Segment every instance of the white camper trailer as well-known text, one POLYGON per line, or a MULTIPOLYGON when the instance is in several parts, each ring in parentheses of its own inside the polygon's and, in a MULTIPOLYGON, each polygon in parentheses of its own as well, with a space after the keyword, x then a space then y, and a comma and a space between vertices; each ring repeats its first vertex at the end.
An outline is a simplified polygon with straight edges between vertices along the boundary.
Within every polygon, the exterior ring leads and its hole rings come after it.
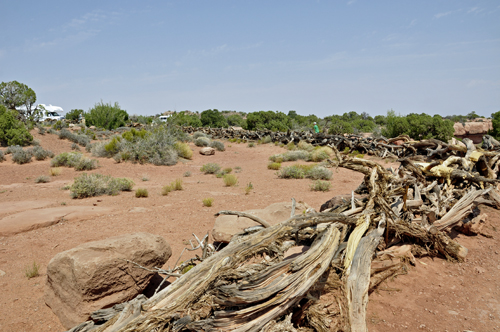
POLYGON ((63 115, 64 111, 61 107, 51 105, 39 104, 39 106, 41 106, 46 110, 42 112, 44 113, 43 114, 39 121, 53 120, 58 121, 56 120, 61 120, 65 119, 65 116, 63 115))

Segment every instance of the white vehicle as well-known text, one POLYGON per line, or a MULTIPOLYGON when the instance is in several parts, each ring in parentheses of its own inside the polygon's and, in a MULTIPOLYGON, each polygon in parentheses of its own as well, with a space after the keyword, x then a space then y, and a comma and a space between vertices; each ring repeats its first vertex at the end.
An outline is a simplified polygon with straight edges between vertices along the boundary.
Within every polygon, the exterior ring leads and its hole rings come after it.
POLYGON ((167 119, 171 116, 169 115, 163 115, 159 117, 159 120, 162 122, 167 122, 167 119))
POLYGON ((57 106, 50 105, 39 104, 39 106, 42 106, 44 110, 42 117, 38 120, 42 122, 45 121, 53 121, 64 120, 65 116, 61 114, 64 112, 62 108, 57 106))

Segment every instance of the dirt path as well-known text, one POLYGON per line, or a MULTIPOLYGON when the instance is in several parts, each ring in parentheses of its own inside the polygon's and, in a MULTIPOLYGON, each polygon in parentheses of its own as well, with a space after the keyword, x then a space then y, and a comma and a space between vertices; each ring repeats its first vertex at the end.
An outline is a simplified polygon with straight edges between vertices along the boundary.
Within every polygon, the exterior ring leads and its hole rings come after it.
MULTIPOLYGON (((173 255, 167 266, 177 259, 192 233, 202 236, 212 229, 215 219, 213 215, 220 210, 242 210, 262 208, 274 202, 289 201, 293 197, 298 201, 303 201, 316 208, 335 195, 348 194, 362 181, 362 175, 345 169, 335 169, 330 193, 313 192, 309 188, 311 180, 279 180, 274 172, 267 169, 268 157, 275 153, 282 153, 283 149, 269 144, 248 148, 246 144, 226 143, 226 152, 218 152, 213 156, 201 156, 198 148, 191 144, 194 151, 193 160, 166 167, 125 163, 116 164, 112 159, 99 158, 100 167, 91 173, 108 174, 117 177, 130 177, 135 183, 135 188, 148 188, 149 198, 136 198, 133 192, 123 192, 117 196, 106 196, 77 200, 71 199, 69 191, 60 189, 72 182, 79 172, 64 167, 61 176, 51 177, 51 182, 44 184, 34 184, 35 177, 49 174, 50 161, 36 161, 23 165, 14 164, 8 155, 6 161, 0 164, 0 206, 6 206, 0 212, 0 220, 30 210, 29 216, 44 216, 44 209, 84 207, 90 211, 98 207, 107 209, 97 214, 77 214, 70 218, 60 218, 52 225, 13 235, 0 236, 0 271, 0 300, 0 331, 64 331, 57 318, 43 302, 46 266, 54 255, 88 241, 98 240, 117 235, 142 231, 161 235, 171 244, 173 255), (241 167, 241 172, 236 174, 240 184, 235 187, 225 187, 222 179, 199 172, 201 165, 212 161, 224 167, 241 167), (167 196, 161 196, 161 187, 178 178, 183 180, 184 190, 172 192, 167 196), (35 261, 41 266, 39 277, 28 279, 24 276, 24 268, 35 261), (210 208, 202 206, 202 198, 214 197, 214 204, 210 208), (245 195, 244 188, 250 181, 254 188, 249 195, 245 195), (192 176, 182 177, 188 170, 192 176)), ((499 324, 500 308, 496 299, 500 299, 499 280, 496 276, 500 269, 499 256, 495 252, 499 242, 495 239, 458 237, 470 249, 469 260, 463 264, 450 264, 438 259, 424 259, 408 275, 400 276, 392 283, 383 287, 398 289, 402 291, 378 291, 370 296, 369 315, 371 331, 399 331, 405 329, 409 331, 425 329, 442 332, 450 325, 449 331, 462 331, 467 327, 474 331, 491 331, 499 324), (444 295, 440 304, 425 302, 431 299, 438 300, 438 291, 444 295), (447 311, 456 311, 457 316, 447 311)), ((71 143, 52 134, 35 135, 43 147, 57 153, 70 150, 71 143)), ((494 217, 495 226, 500 229, 500 219, 494 217)), ((498 212, 491 209, 490 216, 498 212)))

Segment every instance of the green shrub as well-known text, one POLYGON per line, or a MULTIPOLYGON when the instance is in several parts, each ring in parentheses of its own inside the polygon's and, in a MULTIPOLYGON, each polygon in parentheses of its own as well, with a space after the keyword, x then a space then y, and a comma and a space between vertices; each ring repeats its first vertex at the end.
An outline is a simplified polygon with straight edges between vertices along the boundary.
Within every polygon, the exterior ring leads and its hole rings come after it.
POLYGON ((54 157, 51 161, 51 166, 54 167, 64 166, 67 167, 74 167, 77 171, 97 169, 97 160, 84 157, 81 153, 77 152, 64 152, 54 157))
POLYGON ((40 175, 42 176, 38 176, 35 180, 35 183, 45 183, 50 182, 50 177, 45 175, 40 175))
POLYGON ((121 191, 130 191, 134 184, 132 180, 124 178, 113 178, 107 175, 95 174, 89 174, 85 173, 76 178, 70 189, 72 198, 83 198, 104 195, 117 195, 121 191))
POLYGON ((224 168, 223 170, 224 174, 228 174, 232 172, 232 168, 228 167, 229 168, 224 168))
POLYGON ((128 115, 126 111, 121 109, 117 102, 113 105, 110 103, 106 103, 106 104, 101 101, 100 103, 96 103, 92 109, 90 109, 88 113, 85 113, 85 122, 87 126, 95 126, 100 128, 104 128, 110 130, 125 126, 126 122, 128 119, 128 115))
POLYGON ((43 128, 43 126, 39 124, 36 126, 38 130, 39 135, 40 134, 41 135, 45 135, 46 131, 44 126, 43 128))
POLYGON ((202 112, 200 116, 201 124, 205 127, 220 128, 224 128, 228 127, 228 123, 225 117, 216 109, 210 109, 202 112))
POLYGON ((15 145, 25 146, 30 144, 33 140, 33 136, 29 132, 24 123, 16 119, 16 111, 7 110, 5 106, 0 103, 0 145, 8 146, 15 145))
POLYGON ((199 170, 205 174, 215 174, 220 171, 221 167, 218 164, 214 163, 210 163, 203 165, 199 170))
POLYGON ((187 143, 180 142, 176 142, 174 146, 174 148, 179 156, 183 158, 190 159, 192 159, 193 153, 193 152, 187 143))
POLYGON ((296 149, 296 147, 294 143, 293 142, 289 142, 286 146, 287 150, 291 151, 296 149))
POLYGON ((193 134, 193 140, 195 140, 200 137, 207 137, 207 135, 205 133, 198 131, 194 133, 193 134))
POLYGON ((204 198, 202 201, 203 205, 207 207, 211 207, 213 203, 214 199, 212 198, 204 198))
POLYGON ((81 146, 85 146, 90 143, 90 139, 87 135, 83 134, 76 134, 66 129, 61 129, 58 135, 60 139, 66 139, 71 141, 76 144, 78 144, 81 146))
POLYGON ((75 143, 74 142, 71 146, 71 149, 75 151, 81 151, 80 147, 75 143))
POLYGON ((173 189, 171 185, 165 185, 167 186, 163 186, 162 189, 161 194, 164 196, 168 195, 173 189))
POLYGON ((33 263, 25 267, 24 272, 25 276, 29 279, 39 276, 39 270, 40 266, 34 261, 33 263))
POLYGON ((114 136, 108 143, 104 145, 104 147, 107 153, 114 156, 116 154, 120 151, 120 144, 121 140, 120 136, 114 136))
POLYGON ((296 151, 289 151, 283 154, 282 155, 283 161, 293 161, 302 160, 306 161, 310 160, 311 156, 312 155, 308 152, 303 150, 298 150, 296 151))
POLYGON ((311 170, 306 171, 306 177, 315 180, 327 180, 331 179, 332 175, 332 171, 324 167, 320 166, 315 166, 310 169, 311 170))
POLYGON ((12 159, 15 163, 22 164, 28 163, 32 161, 32 155, 30 151, 28 150, 23 150, 22 148, 17 150, 12 153, 12 159))
POLYGON ((268 135, 264 137, 261 141, 262 144, 267 144, 272 142, 272 140, 271 136, 268 135))
POLYGON ((305 173, 304 170, 296 165, 292 165, 294 166, 290 166, 282 167, 277 173, 277 174, 279 178, 290 179, 292 178, 297 179, 301 179, 305 177, 305 173))
POLYGON ((68 112, 65 116, 65 119, 72 121, 78 121, 80 117, 80 115, 83 115, 84 111, 81 109, 72 109, 72 110, 68 112))
POLYGON ((97 167, 97 160, 88 158, 86 157, 82 157, 76 164, 74 167, 76 171, 90 170, 98 168, 97 167))
POLYGON ((178 191, 183 190, 183 183, 181 179, 176 179, 173 183, 172 181, 171 187, 172 185, 173 190, 178 191))
POLYGON ((183 175, 185 177, 190 177, 191 176, 191 172, 190 171, 186 171, 183 175))
POLYGON ((331 186, 331 183, 327 181, 315 180, 311 185, 311 190, 314 191, 321 191, 326 192, 324 191, 329 191, 331 186))
POLYGON ((145 188, 138 188, 135 193, 135 197, 139 198, 144 197, 148 197, 148 190, 145 188))
POLYGON ((314 150, 314 146, 313 145, 308 143, 304 141, 300 141, 297 146, 298 149, 303 150, 310 152, 314 150))
POLYGON ((0 150, 0 162, 6 161, 5 160, 4 154, 2 150, 0 150))
POLYGON ((292 124, 291 122, 291 118, 285 114, 281 112, 265 111, 261 111, 257 112, 252 112, 247 115, 246 128, 244 128, 249 130, 264 129, 268 129, 274 131, 280 131, 284 132, 291 128, 292 124))
POLYGON ((236 176, 232 174, 225 174, 223 177, 223 179, 225 186, 235 186, 237 184, 238 180, 236 176))
POLYGON ((272 162, 267 165, 268 170, 269 169, 274 170, 279 170, 281 167, 281 163, 276 162, 272 162))
POLYGON ((319 162, 327 159, 334 155, 334 154, 333 150, 329 147, 322 147, 318 149, 315 149, 311 154, 311 161, 315 162, 319 162))
POLYGON ((206 147, 210 146, 211 142, 211 140, 209 138, 205 137, 197 137, 199 138, 195 139, 194 144, 199 147, 206 147))
POLYGON ((271 156, 270 155, 269 160, 276 163, 280 163, 284 162, 284 158, 282 154, 276 154, 271 156))
POLYGON ((54 153, 53 152, 49 150, 45 150, 40 146, 36 146, 31 149, 31 153, 35 158, 37 160, 45 160, 46 158, 50 158, 54 157, 54 153))
POLYGON ((213 141, 210 143, 210 147, 211 147, 219 151, 225 151, 225 147, 223 142, 217 141, 213 141))
POLYGON ((247 146, 248 148, 252 148, 255 147, 255 143, 253 142, 249 142, 247 146))

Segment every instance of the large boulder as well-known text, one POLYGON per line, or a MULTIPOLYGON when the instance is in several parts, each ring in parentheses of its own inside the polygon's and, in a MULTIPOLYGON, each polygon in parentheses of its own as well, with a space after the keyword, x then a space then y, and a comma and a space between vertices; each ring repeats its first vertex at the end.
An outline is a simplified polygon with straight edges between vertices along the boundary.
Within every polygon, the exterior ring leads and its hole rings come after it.
MULTIPOLYGON (((228 243, 234 235, 241 232, 247 228, 260 225, 249 218, 232 215, 221 215, 216 218, 212 234, 214 241, 228 243)), ((258 217, 266 221, 271 225, 275 225, 284 221, 290 218, 291 214, 292 202, 281 202, 279 203, 274 203, 263 209, 258 209, 243 211, 245 212, 258 217)), ((304 213, 309 207, 306 203, 298 202, 295 209, 295 215, 304 213)))
POLYGON ((142 292, 147 285, 154 273, 138 267, 126 260, 135 262, 146 268, 161 267, 165 264, 171 255, 171 249, 168 243, 162 237, 147 233, 137 233, 113 237, 100 241, 89 242, 58 254, 50 261, 47 267, 47 285, 45 291, 45 302, 59 318, 64 327, 70 328, 88 319, 90 314, 94 311, 130 300, 142 292))
POLYGON ((215 153, 215 149, 211 147, 204 147, 200 149, 199 153, 203 155, 214 155, 215 153))

